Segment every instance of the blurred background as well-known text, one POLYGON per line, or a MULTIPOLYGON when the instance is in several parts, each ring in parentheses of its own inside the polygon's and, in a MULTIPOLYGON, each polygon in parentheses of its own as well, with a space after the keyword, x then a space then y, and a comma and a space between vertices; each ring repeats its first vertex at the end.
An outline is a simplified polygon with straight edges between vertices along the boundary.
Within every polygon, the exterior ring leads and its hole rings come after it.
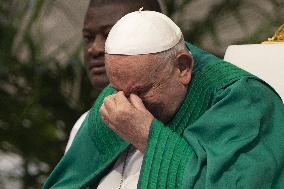
MULTIPOLYGON (((54 0, 0 0, 0 189, 20 189, 39 188, 64 153, 70 130, 79 116, 90 108, 97 95, 92 89, 85 72, 82 57, 82 37, 81 30, 86 9, 88 5, 88 0, 66 0, 62 1, 54 0)), ((284 23, 284 0, 278 0, 161 0, 162 6, 165 14, 171 17, 183 30, 186 40, 222 58, 227 47, 232 44, 241 44, 260 43, 273 35, 277 28, 284 23)))

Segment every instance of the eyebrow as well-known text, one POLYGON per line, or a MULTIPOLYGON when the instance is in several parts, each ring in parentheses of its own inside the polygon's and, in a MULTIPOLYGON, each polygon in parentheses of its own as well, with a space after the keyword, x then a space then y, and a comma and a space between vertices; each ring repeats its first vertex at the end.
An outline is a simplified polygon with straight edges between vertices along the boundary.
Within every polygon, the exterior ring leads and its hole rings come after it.
MULTIPOLYGON (((139 87, 131 87, 133 86, 129 87, 126 89, 127 90, 123 92, 128 92, 129 90, 129 94, 134 93, 135 93, 135 91, 139 90, 141 88, 142 90, 142 87, 137 86, 139 87)), ((123 91, 121 90, 116 87, 112 85, 111 86, 112 88, 117 91, 123 91)))
POLYGON ((145 86, 138 86, 130 87, 130 92, 133 93, 142 92, 146 92, 150 89, 152 88, 152 84, 149 84, 145 86))
MULTIPOLYGON (((150 89, 152 88, 153 84, 149 84, 145 86, 140 85, 136 86, 131 86, 126 89, 127 90, 123 92, 129 92, 129 94, 137 94, 137 92, 146 92, 150 89)), ((118 92, 119 91, 123 91, 119 89, 111 84, 110 85, 114 90, 118 92)))
MULTIPOLYGON (((109 29, 113 27, 114 26, 110 24, 106 24, 106 25, 99 26, 99 30, 102 31, 108 30, 109 29)), ((89 27, 83 27, 82 32, 97 32, 93 30, 89 27)))

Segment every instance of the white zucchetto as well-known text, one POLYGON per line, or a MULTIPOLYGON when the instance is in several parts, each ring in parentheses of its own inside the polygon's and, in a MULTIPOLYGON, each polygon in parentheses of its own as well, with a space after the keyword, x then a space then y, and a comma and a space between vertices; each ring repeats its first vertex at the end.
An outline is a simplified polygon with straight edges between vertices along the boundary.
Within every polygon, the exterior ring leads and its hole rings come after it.
POLYGON ((109 54, 128 55, 137 55, 155 53, 164 51, 169 49, 173 47, 180 41, 182 34, 180 29, 170 18, 163 14, 158 12, 152 11, 143 11, 139 10, 139 11, 132 12, 122 17, 113 27, 109 33, 105 45, 105 52, 109 54))

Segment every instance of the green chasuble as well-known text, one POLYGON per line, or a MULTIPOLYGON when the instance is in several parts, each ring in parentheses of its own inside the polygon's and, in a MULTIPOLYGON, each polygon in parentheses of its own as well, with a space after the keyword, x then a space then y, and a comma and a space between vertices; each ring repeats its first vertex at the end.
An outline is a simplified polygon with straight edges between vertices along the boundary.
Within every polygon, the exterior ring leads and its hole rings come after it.
MULTIPOLYGON (((192 53, 195 61, 192 79, 189 85, 187 94, 176 114, 169 123, 165 124, 156 119, 152 123, 140 173, 138 188, 143 189, 150 188, 154 189, 159 188, 177 189, 181 188, 208 189, 226 189, 231 188, 250 189, 284 188, 284 107, 282 101, 275 91, 264 82, 252 75, 214 56, 187 43, 187 46, 192 53)), ((101 94, 92 108, 75 138, 71 147, 55 168, 45 183, 44 188, 73 189, 91 187, 96 188, 102 177, 107 174, 121 152, 125 150, 129 144, 117 135, 103 123, 98 111, 105 97, 113 93, 114 89, 109 86, 101 94)))

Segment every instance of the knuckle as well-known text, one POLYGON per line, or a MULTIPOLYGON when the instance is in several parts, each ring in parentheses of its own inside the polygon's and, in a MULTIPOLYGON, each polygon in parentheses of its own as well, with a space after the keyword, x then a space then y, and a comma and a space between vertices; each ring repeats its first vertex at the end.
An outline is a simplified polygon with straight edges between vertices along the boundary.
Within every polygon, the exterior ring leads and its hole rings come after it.
POLYGON ((106 96, 108 97, 105 97, 103 103, 104 101, 104 103, 109 101, 110 100, 110 96, 106 96))
POLYGON ((117 109, 119 114, 121 115, 125 115, 128 114, 128 110, 123 106, 119 106, 117 109))
POLYGON ((113 121, 117 121, 118 117, 118 115, 117 114, 113 114, 111 117, 111 118, 113 121))
POLYGON ((123 109, 121 109, 119 113, 118 115, 117 113, 117 119, 121 120, 122 121, 128 121, 130 119, 129 112, 127 110, 123 109))
POLYGON ((103 113, 104 105, 102 105, 99 110, 100 113, 102 114, 103 113))
POLYGON ((129 121, 129 117, 128 116, 124 114, 123 116, 122 114, 120 118, 122 122, 123 120, 124 122, 129 121))

